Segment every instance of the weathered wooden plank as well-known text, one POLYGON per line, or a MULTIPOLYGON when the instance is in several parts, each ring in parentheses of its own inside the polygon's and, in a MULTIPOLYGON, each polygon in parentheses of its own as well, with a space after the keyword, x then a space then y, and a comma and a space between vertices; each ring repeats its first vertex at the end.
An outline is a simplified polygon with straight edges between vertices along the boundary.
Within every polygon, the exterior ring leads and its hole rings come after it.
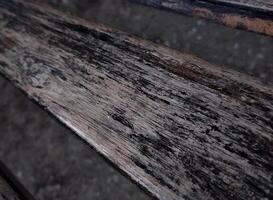
POLYGON ((211 2, 219 4, 223 4, 227 5, 231 7, 235 7, 242 8, 252 9, 256 11, 272 12, 273 10, 273 1, 271 0, 208 0, 211 2))
POLYGON ((179 13, 185 14, 191 16, 195 16, 207 19, 233 28, 237 28, 260 33, 268 35, 273 37, 273 1, 269 0, 203 0, 199 0, 195 1, 191 0, 131 0, 129 1, 140 3, 158 8, 170 10, 179 13))
POLYGON ((0 200, 34 200, 33 196, 29 193, 15 177, 7 168, 4 164, 0 162, 0 200))
POLYGON ((10 79, 34 99, 130 176, 159 199, 273 199, 273 91, 238 73, 216 67, 200 59, 142 40, 121 32, 93 23, 67 16, 55 10, 19 0, 0 0, 0 72, 10 79))

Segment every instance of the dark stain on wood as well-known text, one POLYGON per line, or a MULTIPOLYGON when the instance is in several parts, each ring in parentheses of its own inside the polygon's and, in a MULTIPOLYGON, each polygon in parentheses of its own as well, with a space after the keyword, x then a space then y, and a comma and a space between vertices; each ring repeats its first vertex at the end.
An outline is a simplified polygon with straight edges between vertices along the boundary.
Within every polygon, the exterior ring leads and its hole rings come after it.
POLYGON ((97 24, 72 17, 50 8, 41 8, 38 4, 17 0, 0 0, 0 14, 4 23, 0 23, 0 37, 10 37, 8 47, 4 40, 0 40, 0 47, 6 48, 0 51, 0 72, 11 80, 45 108, 89 143, 137 182, 148 190, 159 199, 273 199, 273 93, 271 88, 266 88, 250 78, 235 72, 221 69, 197 58, 139 39, 127 34, 97 24))

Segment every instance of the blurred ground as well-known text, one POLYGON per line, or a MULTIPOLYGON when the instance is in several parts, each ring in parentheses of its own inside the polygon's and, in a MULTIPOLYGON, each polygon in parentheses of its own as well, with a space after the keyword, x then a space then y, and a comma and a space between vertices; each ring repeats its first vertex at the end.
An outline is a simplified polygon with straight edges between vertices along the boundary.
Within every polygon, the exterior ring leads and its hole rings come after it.
MULTIPOLYGON (((138 187, 123 176, 91 148, 70 131, 32 102, 21 92, 0 76, 0 157, 34 195, 39 200, 59 199, 72 200, 88 200, 93 199, 100 200, 109 199, 118 200, 151 199, 138 188, 138 187)), ((125 0, 40 0, 44 2, 48 1, 51 5, 89 19, 97 21, 139 36, 177 49, 184 52, 194 54, 215 64, 222 65, 253 76, 267 85, 273 85, 273 38, 229 28, 199 20, 130 3, 125 0)))

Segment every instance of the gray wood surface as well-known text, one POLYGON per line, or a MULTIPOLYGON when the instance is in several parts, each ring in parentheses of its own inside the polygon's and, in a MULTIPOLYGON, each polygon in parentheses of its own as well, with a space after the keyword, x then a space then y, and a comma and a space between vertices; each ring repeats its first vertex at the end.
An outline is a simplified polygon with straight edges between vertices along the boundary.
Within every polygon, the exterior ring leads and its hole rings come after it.
POLYGON ((130 0, 130 1, 159 8, 166 9, 175 12, 191 16, 194 16, 207 19, 211 21, 219 23, 233 28, 237 28, 273 36, 273 0, 200 0, 196 1, 182 0, 130 0))
POLYGON ((104 26, 65 15, 58 11, 28 1, 12 0, 0 0, 0 72, 60 120, 138 183, 159 199, 163 200, 170 199, 273 199, 273 91, 248 77, 233 71, 221 69, 193 56, 185 54, 139 39, 127 34, 104 26))

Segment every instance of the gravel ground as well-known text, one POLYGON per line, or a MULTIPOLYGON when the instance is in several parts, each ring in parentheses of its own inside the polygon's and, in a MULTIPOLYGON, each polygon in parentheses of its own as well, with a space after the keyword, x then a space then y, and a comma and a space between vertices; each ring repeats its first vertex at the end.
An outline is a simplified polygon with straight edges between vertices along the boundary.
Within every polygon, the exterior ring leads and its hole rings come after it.
MULTIPOLYGON (((7 80, 0 76, 0 132, 1 136, 0 145, 0 157, 37 199, 44 200, 50 199, 81 200, 93 199, 102 200, 107 199, 142 200, 150 198, 134 184, 115 169, 93 149, 86 144, 69 130, 31 101, 20 91, 12 86, 7 80)), ((234 69, 253 76, 264 84, 273 86, 273 38, 228 28, 222 26, 191 18, 130 3, 124 0, 84 0, 80 1, 74 0, 48 0, 54 6, 85 18, 97 21, 153 41, 166 45, 184 52, 194 54, 213 63, 234 69)))

